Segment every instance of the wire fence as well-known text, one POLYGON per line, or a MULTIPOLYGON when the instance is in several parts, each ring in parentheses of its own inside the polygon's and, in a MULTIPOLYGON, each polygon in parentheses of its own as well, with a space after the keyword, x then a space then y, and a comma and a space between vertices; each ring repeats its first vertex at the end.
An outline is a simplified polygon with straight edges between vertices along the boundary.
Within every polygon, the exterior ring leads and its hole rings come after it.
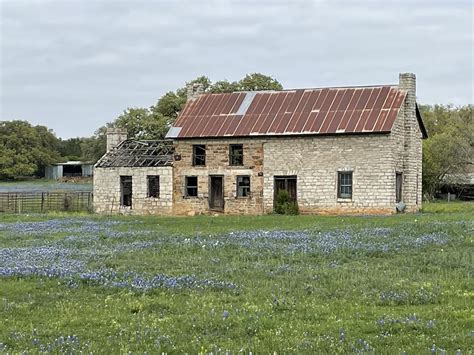
POLYGON ((92 211, 93 195, 91 191, 76 191, 72 192, 0 192, 0 213, 37 213, 57 211, 92 211))

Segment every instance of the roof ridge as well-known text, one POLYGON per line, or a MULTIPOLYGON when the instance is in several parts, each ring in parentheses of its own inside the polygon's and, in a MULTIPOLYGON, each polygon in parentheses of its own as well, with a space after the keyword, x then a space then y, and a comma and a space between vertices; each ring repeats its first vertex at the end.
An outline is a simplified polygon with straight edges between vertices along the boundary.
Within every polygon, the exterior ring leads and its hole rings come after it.
POLYGON ((362 88, 371 88, 388 87, 400 89, 398 84, 378 84, 376 85, 357 85, 335 86, 315 87, 295 88, 291 88, 279 90, 247 90, 227 92, 204 92, 200 96, 209 95, 231 94, 238 93, 268 93, 291 92, 295 92, 301 90, 311 90, 334 89, 339 89, 362 88))

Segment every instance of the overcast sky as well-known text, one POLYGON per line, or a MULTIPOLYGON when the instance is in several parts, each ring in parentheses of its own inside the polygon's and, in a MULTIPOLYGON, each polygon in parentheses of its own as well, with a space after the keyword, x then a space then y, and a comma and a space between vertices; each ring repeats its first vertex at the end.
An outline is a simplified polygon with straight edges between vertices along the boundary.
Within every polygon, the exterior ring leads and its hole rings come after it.
POLYGON ((258 72, 273 76, 288 88, 398 83, 398 72, 416 72, 418 103, 473 103, 473 12, 471 1, 415 1, 294 1, 162 1, 56 0, 50 1, 0 0, 1 43, 0 80, 0 120, 20 119, 50 127, 61 137, 90 136, 97 128, 114 119, 127 107, 147 107, 155 103, 161 95, 200 75, 207 75, 214 81, 222 79, 239 80, 247 73, 258 72))

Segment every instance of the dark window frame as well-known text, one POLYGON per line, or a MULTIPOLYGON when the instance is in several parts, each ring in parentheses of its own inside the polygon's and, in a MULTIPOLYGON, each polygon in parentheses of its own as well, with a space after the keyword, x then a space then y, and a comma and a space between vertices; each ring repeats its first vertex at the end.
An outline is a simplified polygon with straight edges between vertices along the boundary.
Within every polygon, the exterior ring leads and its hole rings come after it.
POLYGON ((229 165, 232 166, 243 166, 244 164, 244 153, 243 144, 230 144, 229 147, 229 165), (237 153, 233 150, 236 150, 239 149, 241 153, 237 153))
POLYGON ((338 171, 338 182, 337 187, 338 195, 337 193, 338 198, 343 199, 352 199, 353 193, 353 171, 338 171))
POLYGON ((185 189, 184 193, 185 197, 190 198, 198 197, 198 177, 196 176, 185 176, 185 189), (189 184, 189 180, 191 179, 196 179, 195 184, 191 185, 189 184), (194 191, 194 190, 196 191, 190 194, 190 191, 194 191))
POLYGON ((251 197, 251 176, 249 175, 238 175, 236 178, 236 197, 241 198, 247 198, 251 197), (244 184, 244 179, 248 177, 248 184, 244 184))
POLYGON ((202 144, 196 144, 192 146, 193 151, 192 152, 192 165, 195 166, 206 166, 206 145, 202 144))
POLYGON ((147 175, 147 197, 150 198, 160 198, 160 176, 158 175, 147 175))

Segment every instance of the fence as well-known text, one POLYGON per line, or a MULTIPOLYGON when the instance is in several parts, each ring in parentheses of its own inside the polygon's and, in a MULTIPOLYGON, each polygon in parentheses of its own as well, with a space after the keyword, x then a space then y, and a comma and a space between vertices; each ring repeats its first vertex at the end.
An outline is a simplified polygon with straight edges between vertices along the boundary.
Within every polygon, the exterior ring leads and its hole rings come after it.
POLYGON ((0 192, 0 213, 37 213, 53 211, 92 211, 92 191, 75 191, 73 192, 0 192))

